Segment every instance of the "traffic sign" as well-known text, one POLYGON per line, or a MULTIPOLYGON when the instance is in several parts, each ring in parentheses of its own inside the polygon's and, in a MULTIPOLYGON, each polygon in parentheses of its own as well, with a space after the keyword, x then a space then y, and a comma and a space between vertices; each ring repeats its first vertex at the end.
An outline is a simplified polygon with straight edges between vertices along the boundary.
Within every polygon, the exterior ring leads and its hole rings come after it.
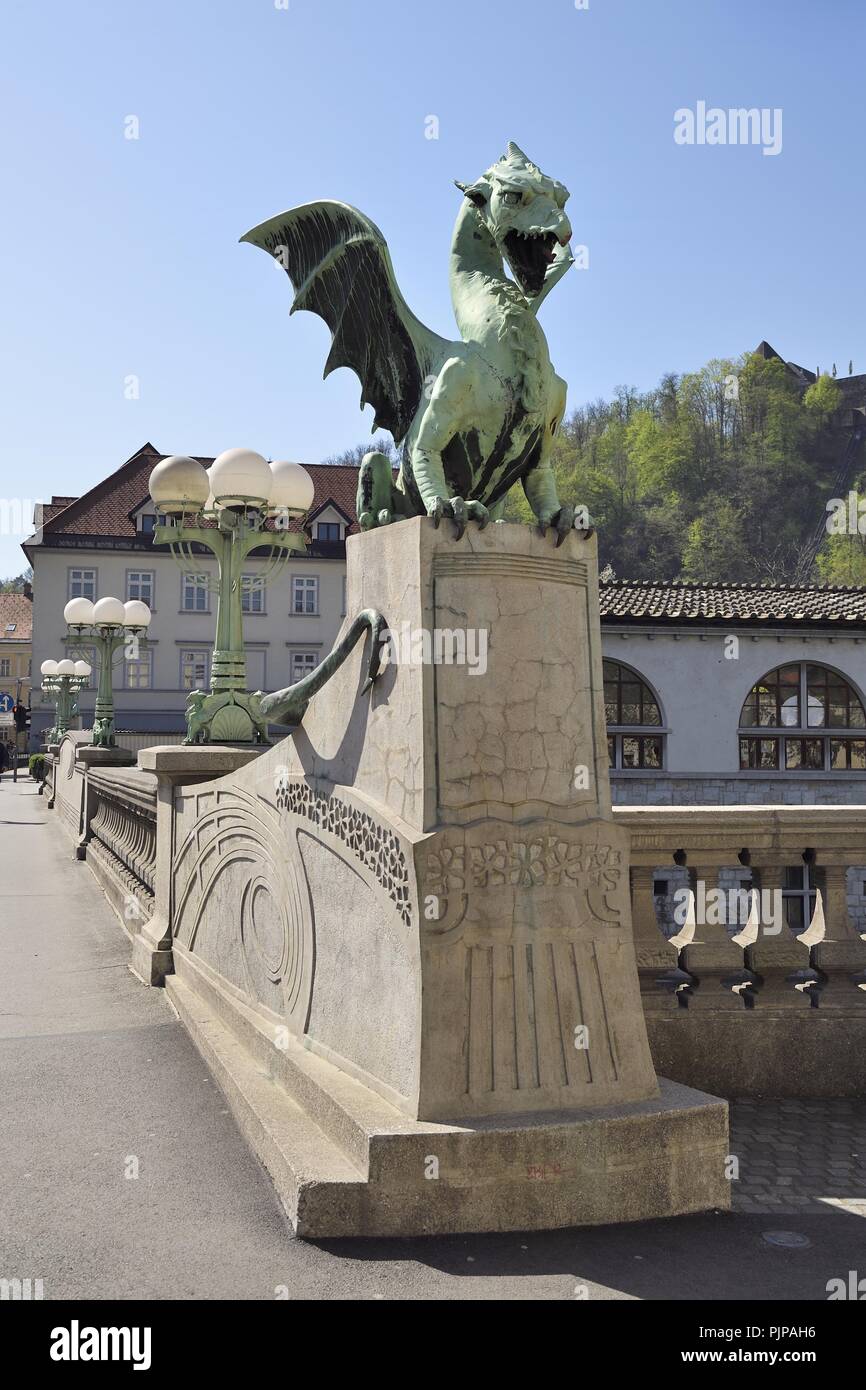
POLYGON ((5 693, 0 693, 0 713, 11 713, 13 707, 15 703, 15 699, 11 694, 5 693))

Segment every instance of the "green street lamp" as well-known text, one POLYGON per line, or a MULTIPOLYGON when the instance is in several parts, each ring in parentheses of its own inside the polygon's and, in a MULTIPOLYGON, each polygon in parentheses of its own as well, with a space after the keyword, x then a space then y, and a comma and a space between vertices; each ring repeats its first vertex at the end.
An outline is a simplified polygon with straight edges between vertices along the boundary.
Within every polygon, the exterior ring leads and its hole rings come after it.
POLYGON ((45 738, 48 745, 59 743, 68 730, 69 723, 78 713, 78 705, 74 697, 88 683, 92 668, 86 661, 65 659, 58 661, 48 659, 41 664, 42 692, 52 700, 55 706, 55 723, 46 733, 45 738))
POLYGON ((306 538, 301 531, 288 531, 290 520, 304 517, 313 503, 314 481, 302 465, 288 461, 270 462, 249 449, 231 449, 217 456, 209 471, 194 459, 175 455, 160 462, 150 476, 149 492, 158 510, 166 519, 154 528, 154 544, 167 544, 182 570, 201 579, 201 570, 196 568, 194 546, 208 550, 217 560, 218 578, 204 577, 204 584, 217 594, 216 636, 211 667, 210 693, 198 690, 189 693, 186 712, 188 744, 210 742, 268 744, 267 717, 261 712, 260 693, 248 691, 243 625, 243 593, 260 586, 288 560, 289 554, 306 550, 306 538), (267 569, 251 581, 244 577, 243 566, 251 552, 266 547, 269 551, 267 569))
POLYGON ((64 608, 64 617, 68 627, 67 640, 74 650, 81 651, 92 645, 98 655, 100 668, 91 741, 91 748, 115 749, 113 673, 118 651, 122 649, 122 659, 136 660, 144 643, 151 616, 149 607, 138 599, 125 602, 112 597, 105 597, 94 603, 82 596, 69 601, 64 608))

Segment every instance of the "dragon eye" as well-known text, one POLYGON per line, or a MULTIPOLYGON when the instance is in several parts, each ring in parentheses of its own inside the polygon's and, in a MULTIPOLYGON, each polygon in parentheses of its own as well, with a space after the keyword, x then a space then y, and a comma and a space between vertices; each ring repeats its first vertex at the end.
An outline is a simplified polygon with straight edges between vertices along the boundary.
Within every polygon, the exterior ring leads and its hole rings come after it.
POLYGON ((502 194, 502 200, 505 204, 513 206, 519 204, 522 200, 522 194, 514 191, 507 191, 502 194))

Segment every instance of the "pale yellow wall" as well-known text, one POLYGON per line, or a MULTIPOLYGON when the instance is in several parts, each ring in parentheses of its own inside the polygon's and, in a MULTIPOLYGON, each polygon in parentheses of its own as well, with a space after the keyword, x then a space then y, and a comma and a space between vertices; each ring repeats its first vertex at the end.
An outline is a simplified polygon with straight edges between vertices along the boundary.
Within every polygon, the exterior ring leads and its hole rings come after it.
MULTIPOLYGON (((127 690, 122 666, 114 679, 117 727, 182 728, 187 692, 180 687, 180 652, 186 647, 212 649, 216 617, 216 595, 212 595, 208 614, 181 611, 181 572, 171 555, 143 551, 34 548, 33 670, 36 674, 32 709, 41 713, 43 726, 54 707, 40 695, 39 667, 46 658, 58 659, 73 654, 66 646, 63 609, 69 595, 69 569, 75 566, 97 569, 97 597, 127 598, 127 575, 130 570, 152 570, 155 576, 153 619, 150 631, 153 651, 151 689, 127 690)), ((284 570, 265 587, 265 613, 244 615, 251 688, 279 689, 290 683, 290 657, 292 649, 316 651, 320 659, 330 651, 343 620, 342 612, 344 561, 290 556, 284 570), (291 578, 294 574, 319 577, 319 603, 316 615, 295 616, 291 611, 291 578)), ((86 724, 96 692, 84 691, 80 701, 86 724)), ((197 569, 215 574, 215 565, 196 557, 197 569)), ((262 561, 250 561, 248 572, 262 571, 262 561)))
POLYGON ((17 679, 21 678, 21 698, 23 703, 27 703, 31 681, 30 677, 31 643, 0 640, 0 694, 10 694, 15 697, 17 689, 17 679), (1 674, 5 670, 4 661, 9 661, 9 675, 1 674))

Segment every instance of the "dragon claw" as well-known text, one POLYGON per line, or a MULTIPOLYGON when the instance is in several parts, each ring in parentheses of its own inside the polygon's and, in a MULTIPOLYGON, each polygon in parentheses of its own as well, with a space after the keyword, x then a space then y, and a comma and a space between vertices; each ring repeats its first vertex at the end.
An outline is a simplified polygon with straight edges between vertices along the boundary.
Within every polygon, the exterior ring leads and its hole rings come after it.
POLYGON ((556 513, 545 519, 540 519, 538 530, 543 539, 546 536, 548 529, 552 528, 556 534, 555 548, 559 548, 571 530, 576 529, 585 530, 584 526, 578 521, 573 504, 564 504, 556 513))
POLYGON ((488 508, 483 504, 474 500, 466 502, 467 516, 477 522, 479 530, 483 530, 489 522, 490 518, 490 514, 488 508))
POLYGON ((443 517, 453 519, 455 523, 455 540, 460 540, 464 534, 469 520, 476 521, 480 531, 489 523, 490 515, 488 508, 483 504, 475 500, 467 500, 457 496, 447 500, 438 496, 427 511, 437 529, 443 517))

